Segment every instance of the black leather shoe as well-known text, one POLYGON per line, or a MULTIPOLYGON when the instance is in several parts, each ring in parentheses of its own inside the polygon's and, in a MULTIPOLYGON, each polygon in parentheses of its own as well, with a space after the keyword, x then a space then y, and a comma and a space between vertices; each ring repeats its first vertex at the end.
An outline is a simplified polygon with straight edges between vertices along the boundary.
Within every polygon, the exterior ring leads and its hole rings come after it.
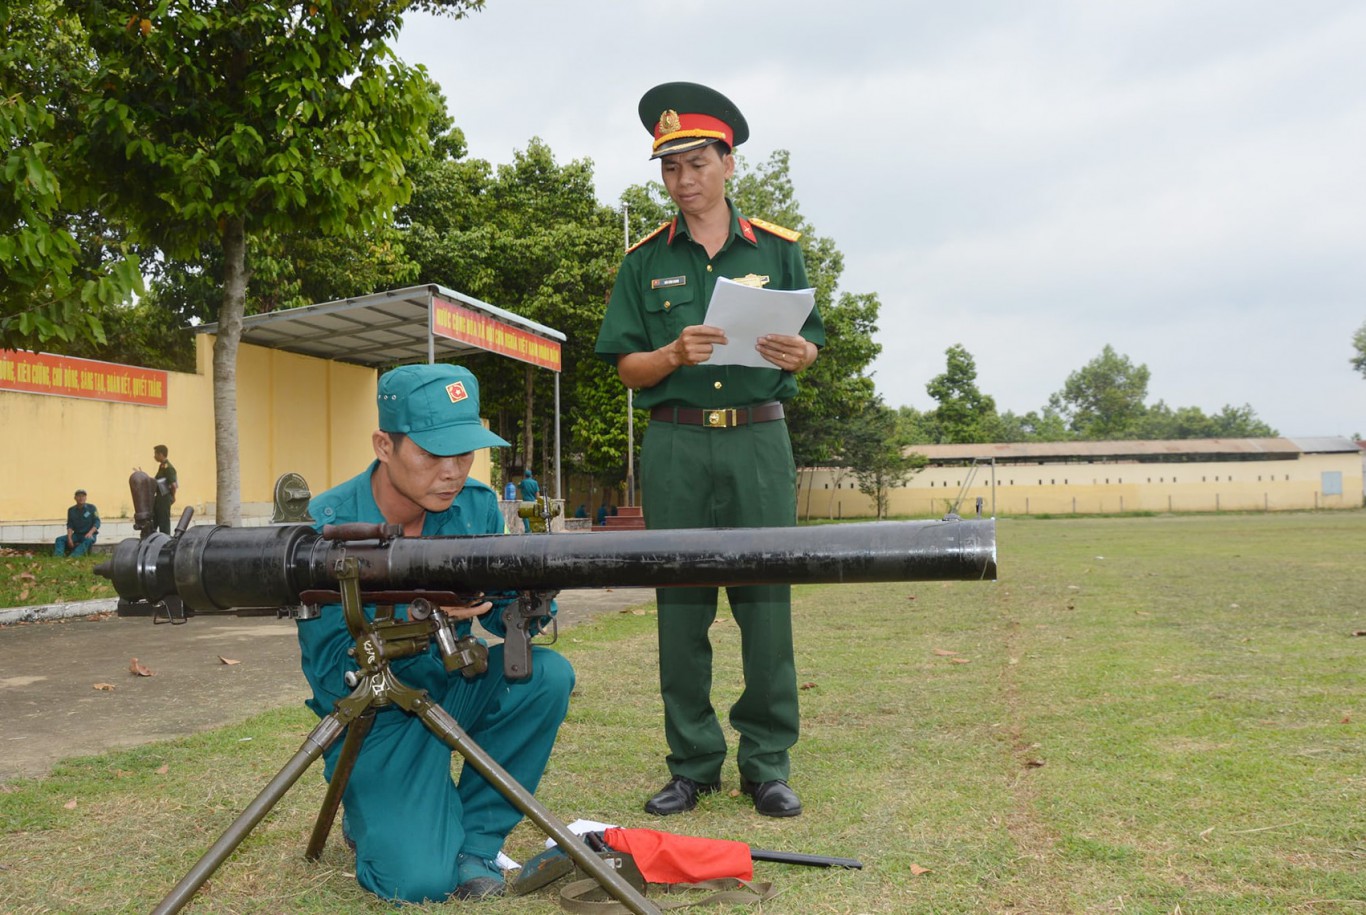
POLYGON ((753 798, 756 811, 762 815, 774 817, 792 817, 802 814, 802 805, 797 795, 784 780, 771 780, 757 784, 741 777, 741 791, 753 798))
POLYGON ((660 816, 667 816, 692 810, 696 805, 698 796, 714 793, 720 789, 720 782, 703 784, 683 776, 673 776, 665 787, 646 802, 644 809, 648 813, 660 816))

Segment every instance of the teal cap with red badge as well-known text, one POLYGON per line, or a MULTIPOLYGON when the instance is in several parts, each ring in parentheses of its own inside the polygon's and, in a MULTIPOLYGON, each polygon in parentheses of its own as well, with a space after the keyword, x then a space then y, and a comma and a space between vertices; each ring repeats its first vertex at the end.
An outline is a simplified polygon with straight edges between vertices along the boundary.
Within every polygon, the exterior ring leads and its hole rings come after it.
POLYGON ((377 393, 380 430, 387 432, 404 433, 423 449, 437 457, 463 454, 482 448, 508 446, 508 442, 485 428, 479 414, 479 386, 474 374, 464 367, 445 364, 401 366, 386 373, 379 380, 377 393))
POLYGON ((748 139, 749 131, 747 123, 735 104, 720 93, 708 87, 693 82, 671 82, 658 85, 647 91, 640 100, 638 111, 642 123, 654 137, 651 159, 688 151, 722 141, 732 149, 748 139))

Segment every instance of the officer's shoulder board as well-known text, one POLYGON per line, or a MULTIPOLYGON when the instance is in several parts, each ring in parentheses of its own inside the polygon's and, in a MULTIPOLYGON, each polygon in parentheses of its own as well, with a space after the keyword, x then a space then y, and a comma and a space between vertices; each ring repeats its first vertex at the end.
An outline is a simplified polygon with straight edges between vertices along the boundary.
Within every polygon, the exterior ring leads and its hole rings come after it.
POLYGON ((671 226, 672 220, 663 223, 657 228, 639 240, 628 248, 626 253, 631 253, 653 239, 671 226))
POLYGON ((795 242, 799 240, 802 233, 758 218, 749 218, 748 220, 752 225, 783 239, 791 242, 795 242))

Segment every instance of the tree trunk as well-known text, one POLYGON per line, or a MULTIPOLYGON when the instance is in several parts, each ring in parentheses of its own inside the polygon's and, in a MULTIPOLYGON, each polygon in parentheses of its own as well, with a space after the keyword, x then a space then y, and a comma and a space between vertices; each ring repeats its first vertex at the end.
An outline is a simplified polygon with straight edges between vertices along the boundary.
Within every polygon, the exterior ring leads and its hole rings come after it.
POLYGON ((533 420, 534 394, 533 390, 534 366, 527 364, 525 368, 525 414, 523 423, 524 445, 524 468, 534 470, 534 441, 533 420))
POLYGON ((245 296, 248 277, 244 223, 240 218, 227 222, 222 240, 224 255, 224 287, 213 354, 213 391, 216 473, 216 523, 220 525, 241 526, 241 504, 237 408, 236 366, 245 306, 245 296))

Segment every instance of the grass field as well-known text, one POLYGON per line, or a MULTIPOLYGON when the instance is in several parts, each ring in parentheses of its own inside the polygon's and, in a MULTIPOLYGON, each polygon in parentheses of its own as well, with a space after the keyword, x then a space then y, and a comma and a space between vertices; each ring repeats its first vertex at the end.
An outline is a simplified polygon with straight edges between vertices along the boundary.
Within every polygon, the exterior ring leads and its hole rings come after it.
MULTIPOLYGON (((574 628, 560 642, 580 675, 575 698, 538 798, 557 814, 747 841, 756 847, 861 858, 862 871, 822 870, 759 863, 755 875, 782 890, 761 911, 787 913, 1366 913, 1366 636, 1360 589, 1366 512, 999 521, 1000 582, 802 587, 794 594, 804 729, 792 775, 807 810, 797 820, 765 820, 740 796, 732 765, 722 794, 705 798, 695 813, 658 821, 639 806, 665 779, 652 612, 622 614, 574 628)), ((148 912, 297 749, 314 720, 303 709, 270 710, 238 726, 166 744, 65 762, 50 777, 0 786, 0 911, 18 913, 148 912)), ((335 836, 318 865, 301 859, 322 792, 321 774, 312 770, 224 865, 186 911, 206 913, 380 913, 394 909, 362 893, 350 873, 353 859, 335 836)), ((726 709, 738 691, 738 632, 723 619, 716 624, 718 709, 726 709)), ((482 904, 480 911, 549 915, 560 907, 549 893, 482 904)), ((514 858, 537 852, 543 837, 524 823, 508 841, 514 858)))

